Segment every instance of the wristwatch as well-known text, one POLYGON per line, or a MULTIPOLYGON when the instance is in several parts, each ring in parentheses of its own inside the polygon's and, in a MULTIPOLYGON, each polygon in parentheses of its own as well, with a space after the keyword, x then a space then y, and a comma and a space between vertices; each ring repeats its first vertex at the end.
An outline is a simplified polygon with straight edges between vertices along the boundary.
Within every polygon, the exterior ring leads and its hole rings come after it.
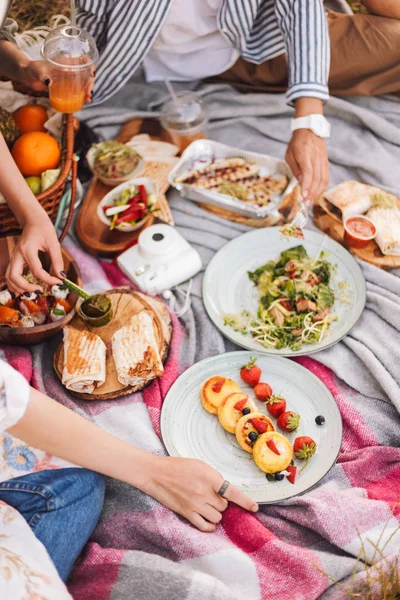
POLYGON ((329 138, 331 133, 331 126, 329 122, 323 115, 319 114, 311 114, 303 117, 292 119, 291 126, 291 132, 295 131, 299 129, 309 129, 317 136, 323 138, 329 138))

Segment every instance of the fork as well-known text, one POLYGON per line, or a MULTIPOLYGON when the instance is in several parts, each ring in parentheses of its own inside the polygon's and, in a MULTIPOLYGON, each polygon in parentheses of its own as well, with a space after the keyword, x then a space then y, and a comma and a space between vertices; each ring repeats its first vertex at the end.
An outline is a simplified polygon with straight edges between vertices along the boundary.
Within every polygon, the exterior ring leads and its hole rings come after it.
POLYGON ((309 217, 309 211, 305 202, 303 198, 301 196, 301 205, 300 209, 296 214, 290 224, 303 230, 305 226, 308 221, 309 217))

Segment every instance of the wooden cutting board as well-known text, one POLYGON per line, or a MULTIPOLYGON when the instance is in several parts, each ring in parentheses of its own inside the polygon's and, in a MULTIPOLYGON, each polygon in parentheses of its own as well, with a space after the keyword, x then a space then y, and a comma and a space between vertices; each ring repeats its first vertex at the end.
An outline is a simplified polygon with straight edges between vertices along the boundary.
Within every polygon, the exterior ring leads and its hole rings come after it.
MULTIPOLYGON (((324 208, 322 204, 322 197, 315 202, 313 212, 316 225, 325 233, 348 249, 352 254, 361 259, 383 269, 400 268, 400 256, 384 255, 379 248, 375 241, 370 241, 365 248, 359 249, 348 247, 344 242, 344 229, 342 221, 328 213, 324 208)), ((400 201, 397 202, 400 210, 400 201)))
MULTIPOLYGON (((97 206, 102 199, 112 188, 103 184, 97 178, 93 178, 76 219, 75 228, 77 236, 84 247, 92 255, 110 258, 121 252, 128 246, 133 244, 143 230, 154 223, 155 217, 151 215, 140 230, 128 233, 115 230, 111 231, 97 216, 97 206)), ((173 165, 165 162, 146 161, 144 169, 137 177, 150 177, 156 185, 159 197, 159 207, 161 218, 163 214, 170 213, 165 195, 169 187, 168 176, 173 165)), ((170 141, 167 134, 162 128, 159 122, 154 119, 135 119, 124 124, 117 138, 121 142, 125 143, 136 135, 146 133, 156 140, 170 141)))
MULTIPOLYGON (((112 400, 129 394, 142 389, 146 386, 129 387, 123 386, 118 380, 111 347, 111 339, 114 333, 124 325, 133 316, 144 310, 148 311, 152 314, 155 334, 161 358, 164 362, 168 355, 172 329, 169 313, 165 305, 159 300, 155 298, 150 298, 129 288, 121 287, 106 292, 112 301, 114 312, 113 318, 109 324, 103 327, 89 327, 77 314, 69 325, 79 330, 86 329, 100 336, 106 346, 106 382, 91 394, 71 392, 74 396, 86 400, 112 400)), ((53 359, 54 369, 61 382, 63 369, 64 353, 63 342, 61 342, 57 349, 53 359)))

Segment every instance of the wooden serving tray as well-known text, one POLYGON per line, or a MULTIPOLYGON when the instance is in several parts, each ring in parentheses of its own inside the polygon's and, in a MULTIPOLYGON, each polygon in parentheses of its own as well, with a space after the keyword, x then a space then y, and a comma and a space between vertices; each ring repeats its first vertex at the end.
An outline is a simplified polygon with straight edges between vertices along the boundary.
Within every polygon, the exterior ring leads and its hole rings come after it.
MULTIPOLYGON (((114 333, 124 325, 133 316, 144 310, 148 311, 152 314, 156 338, 161 358, 164 362, 168 355, 172 329, 169 313, 166 307, 160 300, 146 296, 129 288, 121 287, 106 292, 112 301, 114 311, 114 315, 110 323, 103 327, 89 327, 77 314, 69 325, 79 330, 88 330, 100 336, 106 345, 106 382, 91 394, 71 392, 74 396, 86 400, 109 400, 121 397, 142 389, 145 386, 128 387, 124 386, 118 381, 111 346, 111 339, 114 333)), ((53 359, 53 367, 61 382, 63 369, 64 353, 63 341, 57 349, 53 359)))
MULTIPOLYGON (((75 227, 77 236, 84 247, 92 255, 110 258, 123 251, 128 245, 132 245, 143 230, 153 224, 156 216, 150 215, 144 225, 140 230, 128 233, 115 230, 111 231, 97 216, 97 206, 102 199, 112 188, 103 184, 97 178, 93 178, 76 219, 75 227)), ((137 177, 150 177, 156 185, 159 196, 159 202, 160 214, 169 210, 165 194, 169 186, 168 175, 173 165, 161 162, 146 161, 144 169, 137 177)), ((117 138, 121 142, 125 143, 136 135, 146 133, 154 139, 170 141, 167 134, 162 128, 159 122, 154 119, 135 119, 124 124, 117 138)))
MULTIPOLYGON (((361 259, 383 269, 400 268, 400 256, 388 255, 383 255, 375 241, 371 240, 365 248, 358 249, 347 246, 344 242, 344 229, 342 221, 328 213, 324 208, 321 196, 314 204, 313 212, 316 225, 325 233, 348 249, 352 254, 361 259)), ((400 209, 400 201, 397 201, 399 209, 400 209)))

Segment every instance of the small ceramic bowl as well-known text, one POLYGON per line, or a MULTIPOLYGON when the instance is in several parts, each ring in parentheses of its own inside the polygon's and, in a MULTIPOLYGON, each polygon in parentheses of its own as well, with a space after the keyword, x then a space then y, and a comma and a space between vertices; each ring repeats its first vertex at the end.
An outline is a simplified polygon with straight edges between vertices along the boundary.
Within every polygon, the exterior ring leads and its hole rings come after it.
POLYGON ((113 305, 111 300, 106 294, 102 294, 109 300, 109 307, 107 311, 102 316, 91 317, 85 314, 86 313, 82 310, 82 306, 86 300, 82 299, 78 301, 76 309, 80 317, 88 326, 93 327, 101 327, 107 325, 111 320, 113 316, 113 305))
POLYGON ((366 247, 376 236, 377 231, 373 222, 368 218, 363 215, 357 215, 346 218, 343 224, 344 228, 344 241, 347 246, 360 249, 366 247))
POLYGON ((94 167, 97 148, 96 149, 97 144, 90 148, 86 155, 87 162, 94 176, 100 180, 101 182, 110 187, 115 187, 136 177, 143 171, 145 162, 143 158, 139 154, 139 161, 136 167, 132 171, 132 172, 123 177, 115 179, 108 178, 99 176, 95 171, 94 167))
MULTIPOLYGON (((135 186, 141 185, 145 186, 148 198, 156 194, 156 189, 152 180, 147 178, 137 178, 120 185, 105 195, 104 197, 97 206, 97 215, 102 222, 110 228, 111 218, 106 216, 102 207, 109 205, 113 205, 123 190, 131 188, 135 186)), ((123 223, 116 225, 115 230, 116 230, 128 233, 141 229, 152 214, 148 213, 145 217, 134 225, 123 223)))

